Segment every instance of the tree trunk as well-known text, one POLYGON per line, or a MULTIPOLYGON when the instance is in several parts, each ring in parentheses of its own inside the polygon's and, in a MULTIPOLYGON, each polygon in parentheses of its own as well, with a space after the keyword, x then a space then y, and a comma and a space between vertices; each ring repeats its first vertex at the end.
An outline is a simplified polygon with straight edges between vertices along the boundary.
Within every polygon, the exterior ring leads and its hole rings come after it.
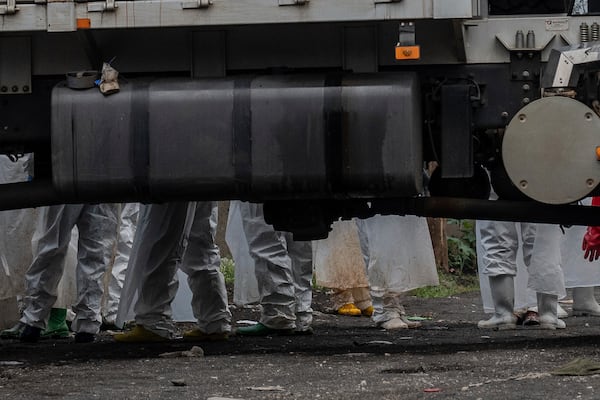
POLYGON ((446 231, 446 218, 427 218, 428 224, 433 246, 433 249, 437 267, 449 272, 448 249, 446 231))

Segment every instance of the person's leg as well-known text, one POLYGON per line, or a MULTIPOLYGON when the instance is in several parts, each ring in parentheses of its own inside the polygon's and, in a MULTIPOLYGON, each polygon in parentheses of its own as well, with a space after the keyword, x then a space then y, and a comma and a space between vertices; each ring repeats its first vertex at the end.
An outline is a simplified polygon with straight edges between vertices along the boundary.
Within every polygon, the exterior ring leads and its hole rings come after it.
POLYGON ((173 338, 175 334, 170 305, 176 294, 178 285, 174 279, 177 269, 181 262, 194 211, 189 202, 171 202, 172 203, 146 205, 141 208, 138 226, 136 232, 129 271, 139 271, 130 279, 135 279, 139 282, 138 291, 138 299, 134 306, 136 328, 130 332, 114 335, 116 341, 127 342, 163 341, 173 338))
POLYGON ((358 309, 360 309, 362 315, 366 316, 371 317, 373 313, 373 307, 368 287, 359 287, 350 289, 354 300, 354 303, 358 309))
POLYGON ((286 240, 288 253, 292 262, 292 273, 294 281, 295 297, 296 333, 308 333, 312 332, 311 323, 312 325, 312 281, 313 271, 312 246, 310 241, 294 241, 291 234, 286 234, 286 240))
POLYGON ((216 202, 198 202, 195 206, 195 213, 189 236, 187 248, 185 252, 181 268, 188 276, 188 281, 192 294, 192 308, 197 321, 197 330, 184 333, 184 338, 200 340, 219 340, 226 339, 231 329, 231 314, 228 307, 227 294, 224 277, 220 270, 220 253, 215 241, 218 211, 216 202))
POLYGON ((97 204, 95 205, 85 205, 77 223, 79 231, 78 254, 78 262, 76 271, 77 289, 78 294, 76 304, 72 307, 76 315, 71 327, 76 333, 76 341, 81 342, 94 341, 94 335, 98 333, 102 321, 101 316, 101 302, 103 294, 103 277, 107 267, 112 261, 116 246, 119 208, 117 204, 97 204))
POLYGON ((237 334, 253 334, 260 330, 259 334, 271 330, 287 333, 295 330, 295 292, 292 273, 292 263, 287 251, 283 235, 265 222, 261 204, 242 203, 240 209, 243 219, 244 230, 248 241, 250 253, 255 261, 255 271, 261 300, 262 312, 259 325, 251 328, 241 328, 237 330, 237 334))
POLYGON ((561 231, 558 225, 541 224, 537 224, 536 229, 534 245, 530 263, 528 267, 529 273, 528 287, 536 292, 537 296, 538 310, 538 318, 541 329, 562 329, 566 327, 566 323, 558 318, 557 312, 558 304, 558 298, 566 295, 564 280, 564 275, 560 266, 561 262, 560 242, 561 238, 561 231))
MULTIPOLYGON (((378 247, 378 243, 385 237, 390 237, 391 227, 395 224, 405 222, 399 220, 380 217, 374 217, 364 220, 356 220, 361 250, 365 261, 373 310, 371 317, 372 321, 378 326, 389 330, 413 328, 419 327, 420 323, 409 321, 405 318, 405 311, 401 302, 402 292, 394 288, 390 287, 391 271, 401 271, 405 278, 409 273, 406 269, 403 260, 394 258, 380 259, 382 252, 392 251, 390 242, 378 247)), ((400 259, 405 257, 405 253, 400 255, 400 259)))
POLYGON ((580 316, 600 316, 600 306, 597 301, 594 295, 595 287, 591 286, 592 287, 577 287, 573 288, 573 315, 580 316))
POLYGON ((108 278, 107 291, 105 295, 106 301, 103 311, 103 322, 108 325, 113 326, 116 324, 118 306, 126 274, 126 271, 132 248, 139 211, 139 203, 124 203, 121 210, 118 233, 118 237, 115 258, 110 270, 110 274, 108 278))
POLYGON ((334 287, 331 299, 333 304, 333 308, 339 315, 350 316, 361 316, 361 311, 354 303, 354 301, 352 289, 335 289, 334 287))
POLYGON ((35 255, 31 265, 25 276, 25 286, 24 309, 21 321, 26 326, 20 339, 24 341, 35 341, 39 338, 41 331, 46 328, 51 309, 57 298, 57 288, 63 272, 65 259, 73 228, 83 206, 79 205, 61 205, 43 208, 40 213, 37 230, 32 241, 37 244, 35 248, 35 255))
POLYGON ((517 318, 514 314, 514 277, 516 273, 516 258, 518 246, 518 238, 516 226, 514 222, 479 221, 478 225, 480 230, 481 244, 484 251, 483 260, 484 274, 488 276, 494 308, 494 314, 490 319, 479 321, 478 327, 482 329, 515 329, 517 318))

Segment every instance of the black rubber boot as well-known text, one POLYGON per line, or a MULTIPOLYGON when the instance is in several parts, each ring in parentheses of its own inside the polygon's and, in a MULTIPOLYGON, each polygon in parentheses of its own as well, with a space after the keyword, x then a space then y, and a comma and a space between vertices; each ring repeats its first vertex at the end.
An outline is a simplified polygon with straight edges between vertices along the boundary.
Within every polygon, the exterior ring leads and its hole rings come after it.
POLYGON ((40 328, 35 327, 27 325, 26 325, 22 333, 21 332, 20 340, 21 342, 34 343, 38 341, 40 337, 42 329, 40 328))

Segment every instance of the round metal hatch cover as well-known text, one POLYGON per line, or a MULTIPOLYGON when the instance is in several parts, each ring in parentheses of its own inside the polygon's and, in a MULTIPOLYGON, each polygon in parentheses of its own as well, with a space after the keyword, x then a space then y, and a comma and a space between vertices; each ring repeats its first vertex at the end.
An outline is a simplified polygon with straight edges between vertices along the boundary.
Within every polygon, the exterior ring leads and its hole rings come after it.
POLYGON ((502 145, 502 154, 505 167, 512 182, 525 194, 532 199, 549 204, 565 204, 585 198, 600 182, 600 163, 596 156, 596 147, 600 145, 600 119, 593 110, 582 103, 570 98, 557 96, 543 98, 535 101, 520 110, 510 122, 506 129, 502 145))

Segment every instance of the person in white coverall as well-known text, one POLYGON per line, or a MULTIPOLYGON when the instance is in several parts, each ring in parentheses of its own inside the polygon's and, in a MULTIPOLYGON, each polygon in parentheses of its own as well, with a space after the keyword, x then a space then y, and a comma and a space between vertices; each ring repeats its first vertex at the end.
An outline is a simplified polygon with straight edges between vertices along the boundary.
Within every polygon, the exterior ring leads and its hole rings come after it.
POLYGON ((93 341, 101 325, 100 309, 103 292, 102 277, 114 253, 117 230, 117 204, 79 204, 53 206, 42 209, 40 215, 42 232, 38 232, 39 238, 33 261, 26 274, 26 290, 24 300, 24 309, 21 322, 26 325, 19 339, 25 342, 34 342, 39 339, 41 331, 46 328, 51 309, 57 299, 57 288, 63 273, 65 259, 73 228, 77 226, 79 233, 76 274, 77 288, 77 302, 72 308, 76 315, 70 328, 76 332, 75 341, 83 343, 93 341))
POLYGON ((104 303, 102 309, 103 329, 116 329, 116 321, 119 303, 133 244, 134 236, 138 218, 139 210, 139 203, 124 203, 120 205, 120 213, 116 251, 113 263, 109 267, 106 272, 108 276, 105 279, 106 289, 104 303))
MULTIPOLYGON (((494 314, 490 319, 479 321, 478 327, 482 329, 516 329, 517 317, 514 313, 515 291, 514 279, 517 273, 517 252, 519 245, 518 222, 478 221, 476 226, 479 230, 482 249, 484 254, 482 258, 483 272, 488 278, 494 307, 494 314)), ((565 296, 564 276, 561 267, 560 240, 561 232, 559 227, 555 225, 520 223, 520 232, 524 262, 529 272, 528 288, 534 291, 537 299, 539 327, 543 329, 563 329, 566 325, 557 315, 557 300, 565 296)))
POLYGON ((122 299, 119 308, 119 316, 126 313, 137 289, 137 300, 134 304, 135 326, 131 331, 114 335, 115 340, 122 342, 154 342, 170 340, 176 337, 174 323, 171 317, 171 304, 177 292, 178 284, 176 278, 177 268, 181 268, 188 276, 188 281, 192 294, 192 309, 197 322, 197 328, 184 333, 184 340, 226 340, 231 330, 231 314, 228 307, 224 277, 220 271, 220 253, 215 241, 217 221, 217 202, 172 202, 163 204, 142 205, 122 299))
POLYGON ((245 336, 263 336, 273 334, 311 334, 312 312, 312 247, 310 241, 294 241, 290 233, 277 231, 264 221, 263 205, 243 202, 233 202, 232 206, 239 206, 242 217, 243 226, 250 253, 255 262, 255 271, 262 310, 259 323, 253 326, 238 328, 235 334, 245 336))
POLYGON ((410 321, 407 317, 402 302, 402 295, 411 290, 426 286, 434 286, 439 284, 432 243, 426 219, 413 216, 382 216, 378 215, 364 220, 356 220, 358 230, 361 249, 366 264, 373 310, 372 319, 378 326, 388 330, 415 328, 420 326, 419 322, 410 321))
MULTIPOLYGON (((565 278, 565 287, 572 288, 573 303, 572 307, 574 316, 600 316, 600 305, 594 295, 595 287, 600 286, 600 269, 596 263, 591 263, 585 258, 586 254, 582 250, 581 240, 586 234, 588 228, 584 226, 572 226, 566 229, 561 241, 561 246, 562 266, 565 278)), ((592 205, 592 198, 585 198, 580 203, 587 206, 592 205)))

